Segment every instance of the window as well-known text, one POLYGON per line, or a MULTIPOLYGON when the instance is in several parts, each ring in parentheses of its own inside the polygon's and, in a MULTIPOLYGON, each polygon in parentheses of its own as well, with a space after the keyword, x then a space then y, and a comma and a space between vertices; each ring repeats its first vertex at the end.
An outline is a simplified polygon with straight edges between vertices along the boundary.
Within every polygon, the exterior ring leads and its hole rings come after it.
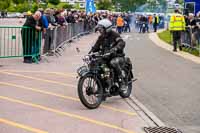
POLYGON ((85 8, 84 3, 81 3, 79 4, 80 8, 84 8, 84 6, 85 8))
POLYGON ((195 3, 193 2, 189 2, 185 4, 185 7, 188 11, 188 13, 195 13, 195 3))

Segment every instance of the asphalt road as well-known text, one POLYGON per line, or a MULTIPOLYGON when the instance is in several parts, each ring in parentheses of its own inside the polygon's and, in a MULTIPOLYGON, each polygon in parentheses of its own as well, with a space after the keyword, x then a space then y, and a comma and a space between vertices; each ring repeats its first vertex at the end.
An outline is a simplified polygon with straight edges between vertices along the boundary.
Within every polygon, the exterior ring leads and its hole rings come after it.
POLYGON ((140 102, 144 104, 144 105, 167 125, 181 129, 185 133, 200 133, 200 95, 200 65, 196 64, 191 61, 183 59, 183 58, 173 54, 170 52, 158 47, 148 38, 148 34, 131 33, 125 37, 127 42, 126 50, 128 54, 131 58, 134 63, 135 70, 136 76, 139 79, 136 83, 135 87, 134 96, 138 98, 140 102))
MULTIPOLYGON (((88 36, 75 46, 67 48, 63 56, 58 58, 54 57, 50 58, 48 63, 43 61, 41 64, 23 64, 21 59, 16 58, 12 59, 0 59, 0 122, 0 133, 7 133, 47 132, 58 133, 74 132, 79 133, 85 132, 114 133, 130 131, 134 131, 138 133, 142 132, 141 125, 145 127, 146 123, 139 118, 135 111, 122 100, 118 97, 109 99, 102 107, 94 111, 90 111, 84 108, 78 101, 76 88, 77 80, 74 74, 78 66, 82 65, 81 58, 88 50, 88 44, 92 44, 96 36, 88 36), (76 46, 80 46, 81 53, 77 54, 75 50, 76 46)), ((126 50, 128 55, 134 63, 135 73, 138 80, 135 84, 133 94, 134 96, 167 125, 179 128, 186 133, 200 133, 200 108, 199 104, 200 98, 200 80, 199 76, 200 70, 200 66, 190 61, 184 59, 156 46, 153 42, 149 40, 147 34, 130 33, 132 34, 124 34, 123 36, 127 43, 126 50)))
POLYGON ((130 103, 127 105, 128 100, 124 100, 118 96, 110 98, 97 109, 93 110, 88 110, 81 104, 77 95, 77 84, 76 71, 78 67, 83 66, 82 58, 89 50, 96 39, 97 35, 93 34, 81 38, 80 41, 76 41, 70 45, 68 45, 60 57, 52 56, 54 57, 47 57, 48 62, 43 58, 41 64, 26 64, 22 63, 23 59, 19 58, 0 59, 0 133, 48 133, 95 133, 144 133, 143 128, 145 126, 150 126, 152 122, 145 121, 143 117, 141 119, 141 114, 140 110, 134 110, 130 103), (80 53, 77 53, 76 48, 80 48, 80 53))

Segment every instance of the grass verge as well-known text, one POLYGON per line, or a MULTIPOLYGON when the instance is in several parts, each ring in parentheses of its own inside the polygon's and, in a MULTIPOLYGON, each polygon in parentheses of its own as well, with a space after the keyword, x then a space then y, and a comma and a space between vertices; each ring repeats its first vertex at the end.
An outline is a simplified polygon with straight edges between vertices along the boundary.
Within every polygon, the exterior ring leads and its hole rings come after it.
MULTIPOLYGON (((171 40, 171 38, 170 31, 166 30, 167 31, 164 31, 160 33, 158 33, 159 38, 165 42, 171 45, 172 45, 171 40)), ((183 51, 184 51, 196 56, 199 56, 199 51, 196 49, 195 49, 188 47, 183 47, 183 51)))

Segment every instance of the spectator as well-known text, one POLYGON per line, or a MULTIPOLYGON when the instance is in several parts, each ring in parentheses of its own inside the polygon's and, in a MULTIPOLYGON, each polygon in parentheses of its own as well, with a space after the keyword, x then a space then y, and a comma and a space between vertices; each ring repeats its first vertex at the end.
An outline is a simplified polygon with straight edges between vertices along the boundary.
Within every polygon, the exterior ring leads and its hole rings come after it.
POLYGON ((183 32, 182 37, 182 43, 186 44, 191 45, 191 30, 189 24, 190 26, 190 21, 189 16, 184 15, 185 23, 186 29, 185 27, 185 32, 183 32))
POLYGON ((27 12, 27 17, 32 15, 32 12, 30 11, 27 12))
POLYGON ((153 20, 153 24, 154 32, 157 32, 157 28, 159 24, 159 20, 160 21, 158 16, 155 14, 154 15, 153 20))
MULTIPOLYGON (((47 13, 45 16, 43 8, 40 8, 37 10, 41 12, 41 18, 39 20, 38 24, 42 29, 42 48, 44 45, 44 38, 45 40, 47 30, 49 26, 49 23, 47 17, 47 13)), ((35 51, 36 50, 35 52, 38 53, 39 51, 38 52, 39 48, 38 47, 36 47, 40 45, 36 45, 35 51)), ((41 59, 39 54, 37 57, 37 61, 38 59, 40 62, 41 59)))
POLYGON ((66 21, 65 20, 64 13, 63 15, 60 11, 57 15, 57 24, 61 25, 59 26, 64 26, 64 25, 66 21))
POLYGON ((67 23, 75 23, 75 19, 71 12, 69 12, 67 19, 66 18, 67 23))
POLYGON ((131 22, 130 17, 127 13, 125 16, 124 22, 125 20, 125 27, 124 31, 127 32, 131 32, 130 25, 131 22))
POLYGON ((56 20, 54 14, 55 16, 55 13, 53 9, 50 9, 50 24, 53 26, 57 26, 56 20))
POLYGON ((195 36, 197 35, 195 35, 197 32, 198 26, 197 28, 196 20, 193 13, 189 13, 189 22, 188 26, 191 30, 191 35, 192 33, 191 38, 191 46, 194 47, 195 47, 196 43, 196 39, 195 36))
POLYGON ((46 54, 48 51, 48 55, 52 55, 52 51, 51 51, 52 49, 51 44, 53 44, 53 33, 54 33, 53 29, 55 25, 54 26, 55 22, 51 19, 51 9, 47 8, 44 12, 44 17, 45 15, 48 21, 49 25, 48 27, 50 28, 47 29, 47 33, 45 35, 45 39, 43 49, 43 54, 46 54))
POLYGON ((43 32, 45 33, 47 28, 48 28, 49 25, 48 20, 46 16, 45 14, 44 16, 44 10, 41 8, 39 8, 38 11, 40 11, 42 16, 41 17, 39 21, 39 25, 43 28, 43 32))
POLYGON ((123 29, 122 29, 124 25, 124 21, 121 15, 119 15, 117 19, 117 23, 116 21, 117 25, 117 30, 119 34, 121 34, 123 29))
POLYGON ((1 12, 1 17, 4 18, 5 16, 5 14, 3 10, 1 12))
POLYGON ((177 44, 179 44, 179 48, 181 52, 182 51, 181 38, 181 32, 184 31, 185 31, 185 21, 184 16, 179 12, 180 11, 176 9, 174 14, 171 16, 170 20, 169 29, 171 33, 172 31, 173 39, 173 44, 174 48, 173 51, 176 52, 177 52, 177 44))
MULTIPOLYGON (((39 37, 38 34, 38 30, 39 32, 42 28, 41 27, 37 25, 37 23, 41 17, 41 13, 38 11, 37 10, 33 16, 32 14, 29 18, 28 16, 23 26, 26 26, 31 28, 32 29, 23 28, 21 32, 22 36, 23 52, 24 59, 24 63, 32 63, 32 55, 35 54, 40 54, 38 53, 34 53, 35 49, 35 46, 39 47, 37 42, 35 41, 37 41, 39 37)), ((38 50, 37 52, 39 52, 38 50)))

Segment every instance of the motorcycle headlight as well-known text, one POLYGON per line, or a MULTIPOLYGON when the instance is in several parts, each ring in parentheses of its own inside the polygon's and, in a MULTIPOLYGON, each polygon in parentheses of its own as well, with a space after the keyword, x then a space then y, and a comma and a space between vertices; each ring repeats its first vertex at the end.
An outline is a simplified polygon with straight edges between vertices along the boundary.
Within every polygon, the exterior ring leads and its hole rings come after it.
POLYGON ((88 64, 90 63, 90 55, 89 57, 88 55, 84 57, 83 60, 85 62, 88 64))

